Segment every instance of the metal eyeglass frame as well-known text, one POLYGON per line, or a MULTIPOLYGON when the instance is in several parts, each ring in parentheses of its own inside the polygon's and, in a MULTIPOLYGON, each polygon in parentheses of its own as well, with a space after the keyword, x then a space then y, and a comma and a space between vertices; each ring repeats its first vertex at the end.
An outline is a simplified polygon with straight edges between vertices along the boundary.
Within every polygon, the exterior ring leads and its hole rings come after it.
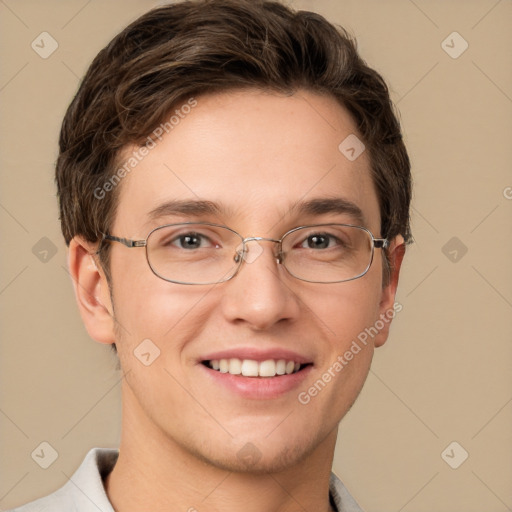
POLYGON ((268 238, 264 237, 250 237, 244 238, 236 231, 224 225, 206 222, 183 222, 181 223, 172 223, 156 227, 149 232, 145 239, 139 240, 134 240, 115 236, 107 234, 102 234, 102 238, 96 254, 99 254, 103 246, 103 243, 107 241, 120 243, 129 248, 141 247, 145 247, 146 260, 151 270, 155 275, 163 280, 177 284, 194 285, 205 285, 218 284, 229 281, 237 275, 241 268, 244 258, 239 256, 245 253, 246 247, 246 243, 250 241, 268 241, 280 244, 276 259, 283 266, 291 276, 301 281, 320 284, 331 284, 351 281, 363 277, 369 270, 373 262, 374 252, 375 248, 385 249, 389 247, 389 240, 385 238, 375 238, 372 232, 367 228, 360 226, 348 224, 334 223, 329 223, 299 226, 288 231, 279 239, 268 238), (151 264, 148 254, 148 246, 147 242, 149 238, 154 232, 167 227, 181 225, 203 225, 223 228, 229 230, 240 238, 243 249, 242 253, 236 252, 233 260, 238 264, 231 276, 222 280, 206 283, 190 283, 168 279, 157 273, 151 264), (357 228, 366 232, 370 236, 372 243, 370 260, 364 271, 353 278, 330 282, 306 280, 296 276, 289 270, 284 262, 282 250, 282 243, 286 236, 298 230, 305 228, 312 228, 332 225, 357 228))

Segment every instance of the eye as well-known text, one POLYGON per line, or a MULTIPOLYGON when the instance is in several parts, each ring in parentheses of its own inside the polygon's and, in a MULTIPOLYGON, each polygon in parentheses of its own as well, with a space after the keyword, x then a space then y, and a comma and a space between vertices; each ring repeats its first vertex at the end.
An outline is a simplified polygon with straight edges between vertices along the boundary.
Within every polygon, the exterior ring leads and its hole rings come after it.
POLYGON ((324 249, 336 246, 342 245, 337 237, 327 233, 316 233, 308 236, 302 243, 300 247, 304 248, 313 249, 324 249))
POLYGON ((167 246, 176 246, 181 249, 189 250, 212 247, 218 247, 218 245, 213 243, 210 238, 205 235, 195 232, 191 232, 178 235, 173 238, 168 240, 165 244, 167 246))

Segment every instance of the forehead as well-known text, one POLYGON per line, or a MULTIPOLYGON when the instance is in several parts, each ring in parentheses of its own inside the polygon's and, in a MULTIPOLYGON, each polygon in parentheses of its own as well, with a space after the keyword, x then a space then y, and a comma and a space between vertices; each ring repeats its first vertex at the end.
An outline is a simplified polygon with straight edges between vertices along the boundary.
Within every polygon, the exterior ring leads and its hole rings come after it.
MULTIPOLYGON (((220 206, 215 218, 236 228, 232 223, 250 223, 252 228, 265 230, 277 224, 298 221, 294 216, 305 212, 296 205, 320 198, 340 199, 361 209, 364 224, 371 229, 378 229, 380 222, 377 199, 369 170, 369 161, 365 150, 356 160, 347 158, 345 139, 352 148, 357 131, 349 114, 334 98, 301 90, 290 96, 253 90, 199 96, 188 102, 189 108, 176 107, 170 115, 166 128, 160 136, 150 135, 155 142, 142 158, 139 153, 136 165, 122 180, 115 223, 115 231, 141 236, 151 227, 158 225, 158 219, 154 214, 162 204, 171 201, 208 201, 220 206)), ((137 147, 127 147, 121 155, 127 162, 137 151, 137 147)))

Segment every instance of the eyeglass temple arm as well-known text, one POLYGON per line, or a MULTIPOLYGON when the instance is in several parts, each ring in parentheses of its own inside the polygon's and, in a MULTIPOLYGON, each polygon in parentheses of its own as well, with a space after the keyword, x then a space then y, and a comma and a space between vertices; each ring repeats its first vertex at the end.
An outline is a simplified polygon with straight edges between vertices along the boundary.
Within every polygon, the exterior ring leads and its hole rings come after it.
POLYGON ((389 240, 385 239, 376 239, 374 238, 373 240, 375 249, 376 248, 383 248, 385 249, 389 247, 389 240))
POLYGON ((104 234, 102 240, 103 241, 113 241, 121 243, 127 247, 131 248, 132 247, 142 247, 146 246, 146 240, 133 240, 104 234))

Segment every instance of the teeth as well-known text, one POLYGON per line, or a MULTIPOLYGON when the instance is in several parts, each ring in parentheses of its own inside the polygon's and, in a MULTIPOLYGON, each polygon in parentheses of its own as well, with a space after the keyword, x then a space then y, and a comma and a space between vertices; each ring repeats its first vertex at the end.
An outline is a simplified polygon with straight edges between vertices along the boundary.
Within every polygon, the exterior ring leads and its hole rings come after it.
POLYGON ((274 360, 268 360, 261 362, 259 365, 259 376, 264 377, 272 377, 276 375, 276 364, 274 360))
POLYGON ((235 358, 233 358, 229 360, 229 373, 236 375, 238 375, 242 373, 242 364, 240 360, 235 358))
POLYGON ((288 375, 299 371, 301 365, 291 360, 287 361, 282 359, 276 360, 271 359, 260 362, 254 360, 246 359, 242 360, 237 358, 232 358, 228 359, 212 360, 209 363, 210 368, 225 373, 229 373, 233 375, 242 375, 246 377, 273 377, 277 375, 288 375))
POLYGON ((256 377, 260 374, 258 372, 259 368, 259 365, 257 361, 251 360, 242 360, 241 365, 242 375, 248 377, 256 377))
POLYGON ((228 373, 229 371, 229 360, 225 359, 221 359, 219 362, 220 370, 221 373, 228 373))

